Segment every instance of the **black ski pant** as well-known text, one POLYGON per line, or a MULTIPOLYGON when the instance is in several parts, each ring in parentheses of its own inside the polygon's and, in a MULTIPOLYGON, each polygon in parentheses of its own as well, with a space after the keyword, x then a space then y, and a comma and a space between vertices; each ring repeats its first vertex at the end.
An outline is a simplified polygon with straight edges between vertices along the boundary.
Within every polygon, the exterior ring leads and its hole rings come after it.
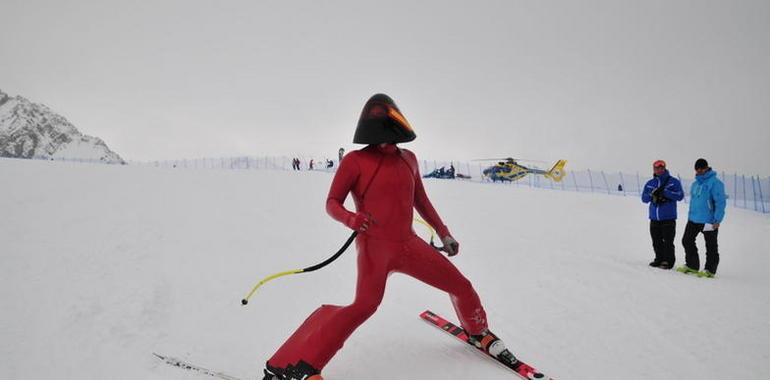
POLYGON ((682 240, 682 244, 685 250, 686 265, 692 269, 699 270, 700 266, 700 262, 696 242, 696 238, 701 231, 704 236, 706 244, 706 261, 704 269, 715 274, 719 263, 718 242, 718 229, 713 231, 703 231, 705 225, 688 221, 682 240))
POLYGON ((665 262, 672 266, 675 264, 675 246, 674 241, 676 233, 676 220, 670 220, 660 221, 650 220, 650 233, 655 254, 655 258, 654 261, 658 263, 665 262))

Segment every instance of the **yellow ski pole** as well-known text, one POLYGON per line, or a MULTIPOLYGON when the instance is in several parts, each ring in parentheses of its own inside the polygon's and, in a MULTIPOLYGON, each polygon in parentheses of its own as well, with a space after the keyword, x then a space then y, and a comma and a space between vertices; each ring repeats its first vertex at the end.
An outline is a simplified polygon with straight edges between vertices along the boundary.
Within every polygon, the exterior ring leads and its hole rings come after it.
POLYGON ((434 243, 434 239, 436 235, 435 230, 435 229, 422 219, 416 216, 413 220, 419 223, 424 225, 429 231, 431 235, 429 244, 434 248, 440 251, 445 251, 444 247, 440 247, 435 245, 434 243))
POLYGON ((311 272, 320 269, 334 261, 346 250, 358 234, 358 232, 353 232, 351 235, 339 250, 332 256, 320 263, 303 269, 298 269, 285 271, 273 274, 266 277, 257 283, 246 296, 246 297, 242 299, 242 305, 247 305, 249 300, 257 290, 260 287, 264 284, 274 279, 285 276, 295 274, 311 272))

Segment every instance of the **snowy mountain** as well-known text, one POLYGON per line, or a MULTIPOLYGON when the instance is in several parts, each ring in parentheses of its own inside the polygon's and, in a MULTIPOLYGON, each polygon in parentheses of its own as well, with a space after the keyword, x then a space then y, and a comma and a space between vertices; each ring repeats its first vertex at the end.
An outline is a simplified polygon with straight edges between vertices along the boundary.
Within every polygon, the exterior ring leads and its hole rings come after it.
POLYGON ((0 157, 25 158, 49 158, 76 159, 100 161, 107 163, 125 163, 118 154, 110 150, 104 142, 99 138, 82 134, 64 117, 54 112, 45 105, 34 103, 20 96, 11 97, 0 91, 0 157))
MULTIPOLYGON (((332 175, 314 171, 182 170, 126 165, 76 165, 50 161, 0 159, 0 211, 0 379, 28 379, 201 380, 214 378, 167 365, 153 356, 153 351, 244 379, 257 379, 264 362, 305 318, 322 303, 345 305, 354 297, 357 255, 354 246, 324 270, 277 279, 263 286, 245 307, 239 302, 255 283, 268 274, 318 263, 337 250, 350 232, 323 211, 332 175)), ((425 180, 425 186, 435 206, 461 245, 461 253, 450 260, 472 281, 485 306, 492 328, 520 358, 559 380, 655 380, 770 379, 770 257, 764 241, 770 232, 770 217, 730 207, 718 239, 722 258, 716 279, 704 279, 647 267, 652 255, 646 206, 636 197, 542 190, 514 186, 425 180)), ((514 380, 513 374, 420 320, 418 314, 427 308, 457 321, 447 294, 398 273, 389 278, 385 297, 376 314, 355 332, 324 371, 326 380, 439 379, 514 380)), ((686 222, 677 223, 677 265, 684 262, 679 242, 686 222)), ((415 231, 427 239, 425 228, 415 224, 415 231)), ((680 204, 680 216, 688 206, 680 204)))

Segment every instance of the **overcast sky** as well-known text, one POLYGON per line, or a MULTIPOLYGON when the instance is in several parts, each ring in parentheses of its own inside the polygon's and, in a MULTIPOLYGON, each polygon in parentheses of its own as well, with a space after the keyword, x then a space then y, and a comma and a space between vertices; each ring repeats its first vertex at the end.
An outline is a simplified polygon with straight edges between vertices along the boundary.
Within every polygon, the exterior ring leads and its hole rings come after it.
POLYGON ((335 156, 338 148, 355 149, 351 141, 361 107, 371 94, 382 91, 393 97, 418 134, 417 140, 405 145, 424 159, 463 159, 510 156, 551 161, 562 158, 569 160, 568 168, 648 171, 653 159, 666 159, 674 171, 690 174, 694 160, 703 155, 716 169, 769 176, 768 149, 770 142, 770 1, 675 1, 671 0, 621 1, 335 1, 181 0, 121 1, 3 0, 0 13, 0 90, 46 104, 69 119, 84 133, 102 137, 112 149, 131 161, 228 155, 278 155, 309 154, 335 156))

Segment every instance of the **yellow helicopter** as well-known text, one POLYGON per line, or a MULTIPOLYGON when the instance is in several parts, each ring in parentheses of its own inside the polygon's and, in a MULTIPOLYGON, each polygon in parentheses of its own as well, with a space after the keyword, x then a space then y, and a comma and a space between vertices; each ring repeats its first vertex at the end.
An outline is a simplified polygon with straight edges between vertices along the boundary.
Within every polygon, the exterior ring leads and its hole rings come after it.
MULTIPOLYGON (((529 168, 518 163, 516 159, 508 157, 489 167, 482 171, 484 178, 494 182, 499 181, 507 181, 511 182, 519 180, 529 174, 539 174, 556 182, 560 182, 566 174, 564 167, 568 161, 559 159, 549 171, 538 169, 529 168)), ((502 160, 500 159, 484 159, 479 161, 502 160)))

